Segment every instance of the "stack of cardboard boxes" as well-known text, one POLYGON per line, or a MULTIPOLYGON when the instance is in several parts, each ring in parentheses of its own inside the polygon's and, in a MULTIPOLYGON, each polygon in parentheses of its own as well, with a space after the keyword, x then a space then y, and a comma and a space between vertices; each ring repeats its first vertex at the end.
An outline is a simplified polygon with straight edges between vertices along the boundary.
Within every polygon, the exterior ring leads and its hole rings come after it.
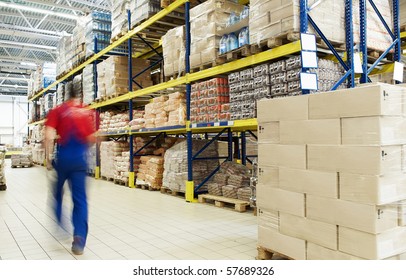
POLYGON ((406 88, 384 84, 375 84, 352 89, 340 90, 333 92, 267 100, 262 100, 258 103, 259 141, 259 179, 257 189, 257 204, 259 211, 258 241, 260 246, 295 259, 371 259, 404 258, 406 250, 406 229, 404 221, 404 207, 401 207, 406 196, 405 154, 406 134, 405 104, 406 88))
MULTIPOLYGON (((249 27, 250 41, 253 44, 258 44, 262 41, 268 39, 286 36, 291 32, 300 32, 300 0, 254 0, 250 2, 250 23, 249 27)), ((345 26, 345 1, 328 1, 308 0, 308 6, 311 7, 317 4, 309 13, 321 29, 324 34, 330 41, 338 43, 345 43, 345 28, 336 28, 345 26)), ((367 21, 368 32, 368 46, 373 49, 380 50, 386 50, 391 43, 391 39, 377 15, 372 9, 372 5, 367 4, 368 12, 367 21)), ((391 7, 391 1, 387 0, 379 0, 374 2, 389 26, 392 26, 391 7)), ((355 42, 359 42, 359 1, 353 1, 353 16, 354 24, 355 42)), ((310 32, 316 34, 313 29, 309 28, 310 32)))
POLYGON ((218 56, 219 45, 221 37, 220 31, 225 28, 231 13, 234 12, 239 15, 245 6, 225 0, 209 0, 195 7, 190 10, 191 38, 191 47, 190 66, 192 68, 207 64, 215 61, 218 56))
POLYGON ((179 26, 168 31, 162 38, 162 45, 164 61, 164 72, 165 76, 169 77, 177 74, 181 75, 181 74, 185 69, 185 56, 186 52, 185 45, 185 26, 179 26))
POLYGON ((128 31, 128 20, 127 9, 128 11, 130 5, 130 1, 128 0, 123 0, 119 1, 113 1, 112 10, 112 33, 111 35, 112 39, 119 36, 121 32, 125 32, 128 31))
MULTIPOLYGON (((116 56, 112 56, 97 65, 98 75, 98 89, 97 98, 102 98, 112 96, 117 96, 125 94, 129 92, 128 77, 128 60, 126 57, 116 56)), ((153 85, 152 84, 150 69, 141 74, 135 80, 138 84, 145 88, 153 85)), ((149 66, 149 62, 145 60, 141 59, 132 59, 133 74, 140 72, 149 66)), ((136 83, 133 83, 133 90, 139 89, 136 83)))

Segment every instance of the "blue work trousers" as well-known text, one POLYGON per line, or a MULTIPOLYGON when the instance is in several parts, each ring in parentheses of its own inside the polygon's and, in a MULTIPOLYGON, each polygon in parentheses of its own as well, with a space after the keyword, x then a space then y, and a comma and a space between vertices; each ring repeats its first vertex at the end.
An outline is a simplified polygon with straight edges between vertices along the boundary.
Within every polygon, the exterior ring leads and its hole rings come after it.
POLYGON ((87 165, 84 152, 78 154, 76 149, 76 153, 67 147, 68 148, 59 148, 57 158, 55 165, 55 169, 57 173, 57 180, 54 192, 55 202, 55 213, 59 223, 61 222, 62 212, 63 188, 65 182, 68 181, 72 196, 73 204, 72 221, 74 229, 74 236, 78 236, 83 238, 85 242, 86 240, 88 232, 88 208, 86 190, 86 173, 87 165))

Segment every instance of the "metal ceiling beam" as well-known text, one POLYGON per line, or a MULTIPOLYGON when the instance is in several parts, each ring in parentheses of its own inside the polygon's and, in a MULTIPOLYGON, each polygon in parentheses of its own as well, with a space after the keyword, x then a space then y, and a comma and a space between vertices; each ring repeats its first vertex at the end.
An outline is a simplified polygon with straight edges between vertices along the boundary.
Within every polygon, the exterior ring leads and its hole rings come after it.
POLYGON ((16 56, 12 57, 8 56, 1 56, 0 54, 0 61, 6 62, 17 63, 19 64, 25 62, 30 63, 41 64, 44 62, 54 62, 52 61, 45 61, 41 59, 41 60, 23 56, 16 56))
POLYGON ((64 18, 75 21, 79 18, 78 17, 72 14, 70 14, 43 9, 37 8, 32 7, 18 4, 9 2, 0 2, 0 7, 3 7, 16 9, 20 11, 24 11, 36 13, 43 14, 51 16, 64 18))
POLYGON ((27 65, 23 65, 19 63, 13 63, 15 64, 7 63, 1 63, 0 61, 0 68, 2 71, 4 66, 4 69, 12 69, 17 70, 16 68, 22 69, 26 69, 31 70, 36 69, 36 66, 27 65))
POLYGON ((29 70, 23 69, 25 70, 12 68, 4 67, 0 67, 0 73, 6 74, 21 75, 29 75, 31 74, 31 70, 29 70))
POLYGON ((52 37, 60 37, 64 36, 73 35, 63 31, 64 32, 59 32, 48 30, 42 29, 38 29, 26 27, 10 24, 1 23, 0 26, 0 28, 18 31, 22 31, 33 32, 37 33, 41 35, 48 35, 52 37))
POLYGON ((28 38, 36 39, 40 39, 54 41, 59 41, 61 37, 61 36, 43 34, 35 32, 35 29, 32 29, 32 31, 26 31, 14 30, 7 27, 2 27, 2 25, 0 25, 0 33, 6 35, 28 38))
MULTIPOLYGON (((72 28, 76 26, 76 22, 75 22, 71 20, 60 18, 53 18, 52 21, 53 22, 55 23, 67 25, 72 27, 72 28)), ((14 10, 13 11, 9 10, 11 11, 1 11, 1 15, 3 16, 7 16, 12 17, 21 18, 21 15, 19 14, 14 10)), ((43 15, 27 14, 25 15, 27 19, 41 20, 43 17, 43 15)))
POLYGON ((33 49, 43 51, 56 51, 57 47, 51 46, 47 46, 34 44, 18 42, 5 40, 0 40, 0 46, 11 48, 26 49, 33 49), (8 46, 5 45, 10 45, 8 46))
MULTIPOLYGON (((70 0, 70 2, 76 3, 80 4, 85 5, 92 8, 93 11, 94 9, 95 8, 100 10, 109 11, 110 11, 112 7, 111 3, 103 5, 102 3, 98 4, 93 1, 79 0, 70 0)), ((106 1, 103 1, 103 3, 106 3, 106 1)))
POLYGON ((5 87, 13 88, 18 89, 28 89, 28 86, 11 85, 4 84, 2 84, 1 86, 0 84, 0 88, 5 87))
POLYGON ((0 80, 15 81, 27 82, 31 79, 26 78, 10 77, 8 77, 0 76, 0 80))
POLYGON ((42 5, 58 8, 68 10, 84 13, 84 14, 90 11, 90 9, 86 8, 81 8, 69 6, 61 4, 56 4, 55 1, 49 2, 50 1, 35 0, 31 0, 29 1, 25 1, 31 3, 36 3, 42 5))

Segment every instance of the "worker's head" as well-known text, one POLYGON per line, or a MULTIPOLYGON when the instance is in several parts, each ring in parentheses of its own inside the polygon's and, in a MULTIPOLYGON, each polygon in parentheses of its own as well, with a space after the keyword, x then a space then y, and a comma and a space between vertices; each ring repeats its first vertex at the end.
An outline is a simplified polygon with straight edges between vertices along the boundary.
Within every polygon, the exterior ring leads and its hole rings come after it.
POLYGON ((81 92, 73 89, 70 92, 70 94, 68 98, 71 99, 77 99, 81 98, 81 92))

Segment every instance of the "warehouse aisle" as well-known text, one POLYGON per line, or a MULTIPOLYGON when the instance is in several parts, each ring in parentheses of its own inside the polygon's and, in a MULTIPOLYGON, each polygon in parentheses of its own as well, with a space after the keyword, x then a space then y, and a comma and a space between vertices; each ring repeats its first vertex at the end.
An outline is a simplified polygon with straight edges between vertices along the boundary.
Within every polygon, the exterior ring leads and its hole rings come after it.
POLYGON ((208 205, 184 202, 181 198, 138 189, 131 189, 101 180, 89 179, 89 211, 90 219, 88 243, 84 255, 76 256, 71 253, 71 229, 69 217, 71 206, 70 193, 66 187, 64 217, 67 231, 60 229, 54 220, 50 209, 47 174, 45 167, 21 168, 11 169, 8 159, 6 170, 8 190, 0 193, 0 259, 25 260, 55 260, 92 259, 117 260, 151 259, 155 260, 176 259, 254 259, 257 253, 256 249, 257 235, 256 217, 251 212, 239 213, 226 209, 221 209, 208 205))

